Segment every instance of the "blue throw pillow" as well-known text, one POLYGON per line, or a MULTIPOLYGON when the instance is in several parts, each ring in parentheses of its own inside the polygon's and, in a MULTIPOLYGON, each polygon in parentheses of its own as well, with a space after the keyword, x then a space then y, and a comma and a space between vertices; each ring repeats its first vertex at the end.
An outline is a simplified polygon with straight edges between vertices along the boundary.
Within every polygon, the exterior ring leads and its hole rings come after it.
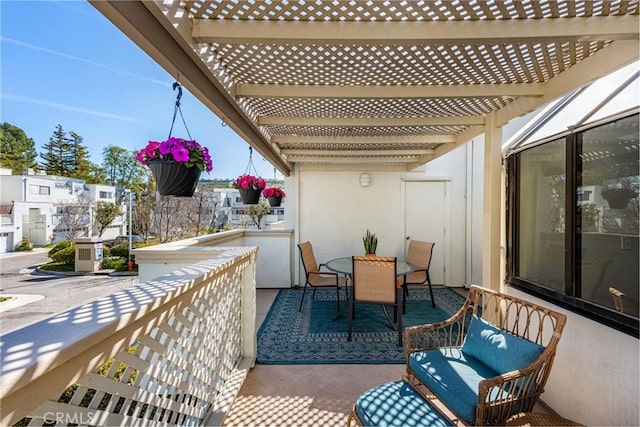
POLYGON ((531 363, 544 351, 544 347, 538 344, 509 333, 500 329, 484 320, 474 315, 472 319, 461 349, 464 354, 477 359, 500 374, 523 368, 531 363))

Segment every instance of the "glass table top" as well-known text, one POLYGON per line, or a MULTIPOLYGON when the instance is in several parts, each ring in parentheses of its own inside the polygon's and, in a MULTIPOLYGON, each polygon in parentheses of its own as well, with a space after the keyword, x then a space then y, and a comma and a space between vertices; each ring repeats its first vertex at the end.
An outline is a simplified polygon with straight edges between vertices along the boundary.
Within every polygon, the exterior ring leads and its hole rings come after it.
MULTIPOLYGON (((340 273, 350 275, 353 273, 352 257, 348 257, 342 257, 333 259, 325 263, 326 267, 331 270, 340 273)), ((396 267, 398 275, 402 275, 414 271, 415 268, 410 264, 402 260, 397 260, 396 267)))

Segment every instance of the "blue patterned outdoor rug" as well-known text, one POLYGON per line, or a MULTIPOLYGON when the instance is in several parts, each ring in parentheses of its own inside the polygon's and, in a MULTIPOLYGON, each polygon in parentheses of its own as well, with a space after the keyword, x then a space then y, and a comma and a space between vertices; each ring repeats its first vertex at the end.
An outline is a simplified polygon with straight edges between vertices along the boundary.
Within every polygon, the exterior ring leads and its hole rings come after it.
MULTIPOLYGON (((405 364, 405 348, 398 346, 398 333, 387 324, 381 305, 357 304, 353 328, 352 342, 347 341, 348 309, 343 310, 340 316, 335 319, 336 313, 335 289, 317 288, 314 301, 310 298, 312 290, 308 290, 301 313, 298 309, 303 289, 283 289, 279 291, 258 333, 258 351, 257 362, 267 364, 405 364)), ((406 313, 403 317, 403 327, 443 321, 452 316, 464 304, 464 297, 451 289, 443 288, 433 289, 436 307, 432 307, 428 289, 410 289, 406 313)), ((341 309, 346 304, 341 290, 341 309)), ((388 310, 392 316, 393 308, 388 310)))

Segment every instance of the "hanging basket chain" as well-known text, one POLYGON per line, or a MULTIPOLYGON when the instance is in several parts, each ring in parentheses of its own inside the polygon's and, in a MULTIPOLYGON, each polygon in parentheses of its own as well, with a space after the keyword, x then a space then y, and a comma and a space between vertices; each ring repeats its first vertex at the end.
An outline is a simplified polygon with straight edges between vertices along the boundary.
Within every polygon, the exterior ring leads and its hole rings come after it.
POLYGON ((178 89, 178 94, 176 99, 172 121, 171 126, 169 133, 169 138, 171 137, 176 118, 178 111, 183 123, 190 141, 194 139, 191 136, 188 128, 185 121, 183 114, 181 110, 181 105, 180 101, 182 96, 182 89, 180 84, 177 81, 173 83, 173 90, 178 89))
POLYGON ((249 161, 247 166, 244 172, 244 176, 250 174, 252 169, 255 174, 255 176, 259 176, 256 168, 252 160, 253 147, 249 147, 249 161))

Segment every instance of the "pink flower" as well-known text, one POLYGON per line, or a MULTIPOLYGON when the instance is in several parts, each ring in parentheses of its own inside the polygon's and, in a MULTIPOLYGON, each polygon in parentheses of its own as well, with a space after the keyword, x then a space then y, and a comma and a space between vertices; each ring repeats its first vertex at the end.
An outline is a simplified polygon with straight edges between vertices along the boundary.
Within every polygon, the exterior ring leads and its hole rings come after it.
POLYGON ((170 137, 165 141, 160 142, 154 141, 149 141, 146 147, 142 148, 136 155, 136 160, 145 165, 154 160, 168 160, 183 163, 188 167, 197 167, 210 173, 213 169, 213 163, 207 148, 202 146, 194 140, 186 140, 182 138, 170 137))
POLYGON ((250 175, 245 174, 237 178, 235 184, 236 188, 247 189, 251 187, 254 190, 263 190, 266 186, 266 182, 264 179, 250 175))
POLYGON ((262 193, 264 197, 280 197, 285 198, 286 194, 281 188, 277 187, 269 187, 264 189, 262 193))

